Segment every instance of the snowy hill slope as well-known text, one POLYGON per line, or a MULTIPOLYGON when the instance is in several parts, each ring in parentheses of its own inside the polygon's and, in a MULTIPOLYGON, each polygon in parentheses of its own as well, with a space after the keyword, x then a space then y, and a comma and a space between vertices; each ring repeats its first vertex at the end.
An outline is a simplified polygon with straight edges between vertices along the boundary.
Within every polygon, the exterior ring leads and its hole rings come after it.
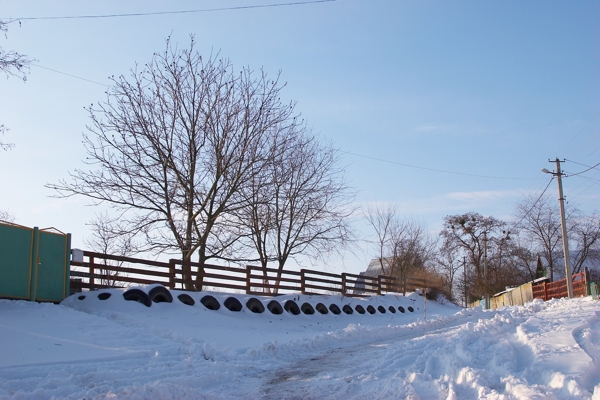
MULTIPOLYGON (((236 313, 227 309, 209 310, 199 301, 203 294, 193 293, 195 304, 190 306, 176 300, 179 292, 173 291, 173 303, 155 303, 150 307, 123 299, 121 290, 110 289, 111 297, 103 301, 97 298, 98 292, 89 292, 81 301, 75 294, 59 305, 0 300, 0 399, 74 398, 195 399, 264 398, 268 399, 373 398, 469 399, 484 398, 600 398, 600 303, 587 298, 570 300, 536 301, 523 307, 509 307, 494 311, 464 310, 427 301, 427 320, 423 319, 423 297, 415 293, 405 297, 388 295, 364 300, 326 296, 279 296, 276 301, 294 300, 298 303, 350 305, 383 306, 387 311, 374 313, 293 315, 287 312, 256 314, 245 308, 236 313), (405 312, 390 313, 389 306, 404 308, 405 312)), ((229 294, 211 293, 222 304, 229 294)), ((249 296, 234 295, 244 305, 249 296)))

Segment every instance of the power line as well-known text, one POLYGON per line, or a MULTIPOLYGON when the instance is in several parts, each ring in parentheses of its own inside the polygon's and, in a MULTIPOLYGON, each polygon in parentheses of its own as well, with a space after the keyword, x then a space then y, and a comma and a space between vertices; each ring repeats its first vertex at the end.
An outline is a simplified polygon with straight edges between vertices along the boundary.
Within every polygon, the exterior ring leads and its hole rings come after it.
POLYGON ((240 6, 216 8, 187 10, 138 13, 110 14, 98 15, 59 16, 35 17, 0 18, 1 19, 7 19, 11 22, 22 20, 47 20, 70 19, 89 19, 104 18, 127 17, 152 16, 159 15, 182 14, 223 11, 266 8, 303 5, 333 2, 339 1, 337 0, 314 0, 312 1, 302 1, 287 3, 277 3, 261 5, 254 5, 240 6))
MULTIPOLYGON (((584 173, 592 169, 595 169, 598 165, 599 167, 600 163, 595 164, 594 166, 589 167, 586 165, 582 165, 584 164, 576 163, 583 166, 588 167, 586 170, 581 171, 577 173, 570 174, 567 176, 576 176, 584 173)), ((573 162, 573 161, 565 159, 565 161, 568 161, 573 162)))
POLYGON ((530 180, 530 178, 523 178, 505 177, 491 176, 472 174, 450 171, 431 168, 412 165, 383 159, 364 155, 359 154, 347 151, 342 153, 349 154, 355 156, 373 160, 387 163, 397 165, 418 169, 449 174, 473 177, 495 179, 518 180, 530 180))
POLYGON ((68 76, 74 78, 92 83, 103 86, 104 87, 110 86, 110 84, 105 84, 91 80, 74 75, 49 68, 36 64, 31 64, 31 65, 36 67, 54 72, 60 74, 68 76))
POLYGON ((531 207, 525 214, 525 215, 514 225, 518 227, 523 220, 524 219, 525 219, 534 208, 545 193, 550 185, 554 178, 554 176, 553 175, 547 185, 543 191, 531 207))
POLYGON ((584 127, 584 128, 579 131, 576 135, 571 138, 568 143, 564 146, 565 148, 569 146, 585 129, 600 115, 600 110, 584 127))

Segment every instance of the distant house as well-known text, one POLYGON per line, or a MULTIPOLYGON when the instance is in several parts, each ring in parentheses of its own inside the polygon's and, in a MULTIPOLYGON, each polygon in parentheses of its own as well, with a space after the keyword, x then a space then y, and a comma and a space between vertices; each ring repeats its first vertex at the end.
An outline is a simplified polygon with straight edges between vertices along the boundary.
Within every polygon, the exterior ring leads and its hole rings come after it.
MULTIPOLYGON (((366 271, 360 273, 361 276, 376 277, 380 275, 384 275, 379 259, 372 259, 369 263, 368 267, 366 271)), ((354 294, 361 294, 365 293, 363 289, 365 288, 365 280, 358 277, 355 287, 354 294)), ((386 268, 389 264, 389 258, 384 258, 382 262, 386 268)))

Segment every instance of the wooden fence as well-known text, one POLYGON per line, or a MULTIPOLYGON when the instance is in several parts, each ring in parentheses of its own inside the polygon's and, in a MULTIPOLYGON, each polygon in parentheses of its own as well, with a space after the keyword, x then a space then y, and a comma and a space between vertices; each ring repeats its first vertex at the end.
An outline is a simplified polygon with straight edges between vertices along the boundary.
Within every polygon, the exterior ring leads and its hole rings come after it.
MULTIPOLYGON (((549 283, 544 282, 533 286, 533 298, 540 298, 546 301, 550 299, 568 297, 566 278, 564 279, 549 283)), ((573 286, 573 294, 575 297, 588 296, 587 271, 585 271, 572 276, 573 286)))
MULTIPOLYGON (((543 282, 534 284, 533 282, 529 282, 523 285, 508 290, 491 297, 490 300, 490 308, 495 309, 504 306, 522 305, 533 300, 535 298, 539 298, 545 301, 555 298, 561 298, 568 297, 566 278, 561 280, 550 283, 543 282)), ((572 275, 573 285, 573 292, 575 297, 588 296, 588 275, 587 271, 572 275)), ((483 300, 478 300, 470 304, 471 307, 483 306, 483 300)))
MULTIPOLYGON (((420 288, 435 287, 434 282, 428 282, 424 279, 408 278, 404 280, 382 275, 375 277, 347 273, 337 274, 305 269, 299 271, 281 270, 256 266, 230 267, 189 262, 190 279, 195 281, 199 274, 202 290, 210 290, 214 288, 241 291, 249 294, 272 295, 293 292, 299 292, 303 294, 324 294, 337 293, 347 296, 357 296, 361 297, 389 293, 402 293, 420 288)), ((83 262, 71 261, 71 294, 85 289, 90 290, 113 287, 126 287, 132 284, 150 284, 159 283, 171 289, 182 289, 186 286, 183 271, 183 261, 172 259, 168 262, 152 261, 134 258, 84 251, 83 262)))

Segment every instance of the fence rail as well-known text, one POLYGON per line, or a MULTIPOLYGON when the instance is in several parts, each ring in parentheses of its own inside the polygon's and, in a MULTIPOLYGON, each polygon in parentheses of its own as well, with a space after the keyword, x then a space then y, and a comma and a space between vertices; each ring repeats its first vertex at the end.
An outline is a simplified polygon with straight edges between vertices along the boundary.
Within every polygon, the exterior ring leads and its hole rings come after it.
POLYGON ((125 287, 134 284, 148 284, 159 283, 172 289, 183 289, 187 283, 199 281, 201 288, 214 288, 243 291, 248 294, 272 295, 289 292, 299 292, 303 294, 316 294, 337 293, 347 296, 362 297, 387 293, 400 293, 420 288, 435 287, 434 282, 429 282, 424 279, 408 277, 404 279, 381 275, 375 277, 346 273, 338 274, 306 269, 295 271, 264 268, 258 266, 230 267, 190 262, 185 263, 187 272, 184 272, 184 261, 171 259, 167 262, 154 261, 99 253, 87 251, 83 251, 83 262, 71 261, 71 292, 112 287, 125 287))

